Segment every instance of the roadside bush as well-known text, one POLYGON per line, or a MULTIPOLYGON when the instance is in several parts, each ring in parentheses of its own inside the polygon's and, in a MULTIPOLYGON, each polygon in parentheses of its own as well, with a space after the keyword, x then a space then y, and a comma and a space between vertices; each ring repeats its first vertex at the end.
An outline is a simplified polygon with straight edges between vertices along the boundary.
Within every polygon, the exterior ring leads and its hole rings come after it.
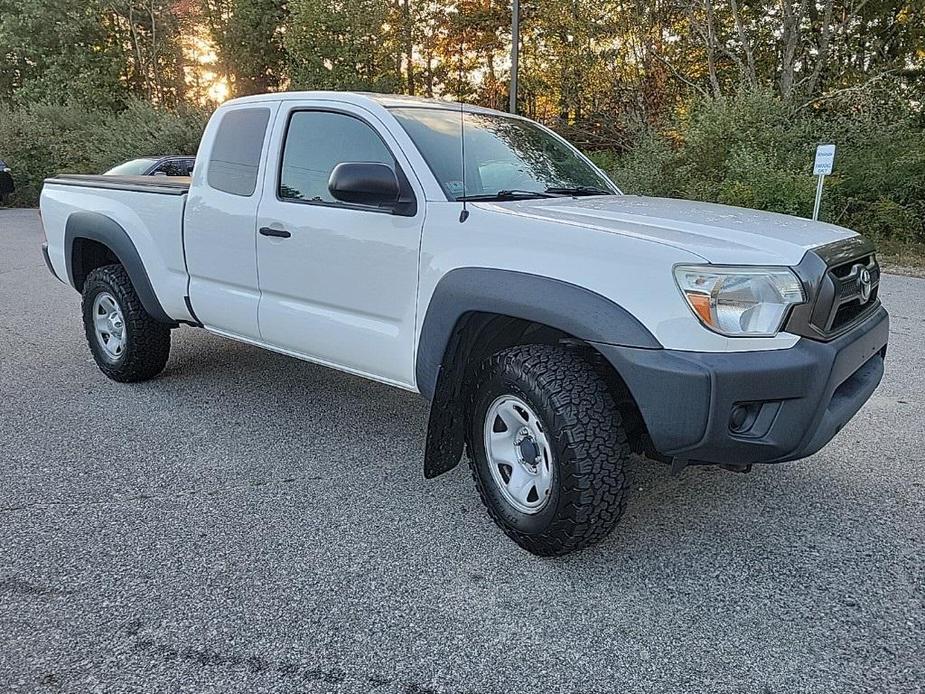
POLYGON ((94 111, 80 105, 43 102, 15 108, 9 105, 0 105, 0 156, 12 168, 17 189, 9 203, 18 206, 33 206, 37 203, 44 178, 60 173, 100 173, 125 160, 145 155, 168 154, 195 154, 209 113, 205 110, 188 108, 180 111, 160 109, 141 101, 135 101, 119 112, 94 111))
MULTIPOLYGON (((634 147, 626 153, 598 152, 592 156, 626 192, 669 197, 684 197, 810 217, 816 185, 811 173, 815 146, 823 141, 837 144, 834 174, 826 179, 821 218, 860 231, 884 243, 925 245, 925 115, 912 111, 899 93, 857 94, 798 110, 774 96, 760 92, 719 99, 702 99, 691 102, 666 124, 638 135, 634 147)), ((101 172, 126 159, 152 154, 195 153, 209 113, 203 109, 164 110, 136 100, 120 111, 95 111, 79 105, 43 102, 17 107, 0 104, 0 156, 13 168, 17 189, 10 203, 21 206, 36 205, 43 179, 57 173, 101 172)))
POLYGON ((622 155, 599 153, 593 157, 626 192, 669 197, 684 197, 810 217, 815 194, 812 164, 816 145, 827 141, 838 145, 833 176, 826 177, 821 218, 862 232, 880 241, 925 244, 925 122, 902 101, 862 95, 798 110, 770 94, 750 93, 733 98, 696 100, 669 122, 642 135, 630 151, 622 155))

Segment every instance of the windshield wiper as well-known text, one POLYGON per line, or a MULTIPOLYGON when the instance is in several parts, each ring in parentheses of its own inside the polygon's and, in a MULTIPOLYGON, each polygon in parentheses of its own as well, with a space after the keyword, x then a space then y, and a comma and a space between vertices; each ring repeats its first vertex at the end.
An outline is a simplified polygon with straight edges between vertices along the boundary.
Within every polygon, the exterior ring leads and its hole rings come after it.
POLYGON ((513 189, 503 189, 495 193, 477 194, 456 197, 456 201, 481 201, 522 199, 559 197, 560 196, 555 190, 536 191, 513 189))
POLYGON ((615 192, 604 189, 591 186, 577 186, 575 187, 553 187, 547 188, 544 192, 552 194, 576 196, 609 195, 614 195, 615 192))

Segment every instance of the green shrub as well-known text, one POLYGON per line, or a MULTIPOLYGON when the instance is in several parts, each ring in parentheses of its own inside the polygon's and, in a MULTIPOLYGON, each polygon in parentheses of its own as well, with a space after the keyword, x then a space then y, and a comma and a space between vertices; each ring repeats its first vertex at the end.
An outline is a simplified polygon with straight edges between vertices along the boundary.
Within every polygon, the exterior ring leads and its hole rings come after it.
POLYGON ((815 194, 815 180, 803 172, 794 172, 783 166, 774 157, 762 151, 744 148, 730 152, 726 175, 718 183, 715 194, 709 197, 720 203, 750 208, 775 211, 793 215, 805 215, 812 210, 815 194))
POLYGON ((829 103, 817 110, 797 109, 768 93, 746 93, 733 98, 696 100, 669 122, 642 135, 626 154, 598 153, 593 157, 627 193, 690 198, 804 216, 812 214, 816 180, 811 173, 816 144, 830 142, 837 144, 834 174, 826 179, 821 218, 856 230, 877 239, 925 244, 925 122, 899 100, 871 99, 829 103))
POLYGON ((663 136, 646 136, 641 139, 636 147, 622 156, 607 152, 596 152, 591 157, 600 167, 609 172, 617 185, 626 193, 653 195, 663 197, 676 197, 682 194, 675 167, 677 156, 672 144, 663 136))
POLYGON ((137 100, 118 112, 92 111, 76 104, 60 105, 47 102, 16 108, 0 104, 0 158, 4 159, 13 171, 17 189, 9 202, 15 206, 36 206, 43 179, 59 173, 100 173, 125 160, 146 155, 195 153, 208 116, 208 111, 197 109, 168 111, 137 100))
POLYGON ((875 239, 884 239, 906 243, 925 243, 925 233, 922 210, 916 211, 912 206, 904 206, 890 199, 883 198, 878 200, 855 202, 850 212, 845 215, 846 225, 861 231, 875 239))
MULTIPOLYGON (((797 109, 768 93, 746 93, 733 98, 695 100, 669 122, 638 136, 634 147, 626 153, 596 152, 591 156, 625 192, 710 201, 803 216, 810 216, 816 187, 811 171, 815 146, 823 141, 837 144, 834 175, 827 177, 821 219, 849 227, 881 241, 925 244, 925 118, 900 100, 860 94, 851 101, 834 101, 817 110, 797 109)), ((21 206, 36 205, 43 179, 57 173, 101 172, 122 161, 145 155, 195 152, 209 113, 193 107, 171 112, 137 100, 120 111, 92 111, 82 106, 39 103, 16 108, 0 104, 0 155, 13 169, 18 189, 10 203, 21 206)))

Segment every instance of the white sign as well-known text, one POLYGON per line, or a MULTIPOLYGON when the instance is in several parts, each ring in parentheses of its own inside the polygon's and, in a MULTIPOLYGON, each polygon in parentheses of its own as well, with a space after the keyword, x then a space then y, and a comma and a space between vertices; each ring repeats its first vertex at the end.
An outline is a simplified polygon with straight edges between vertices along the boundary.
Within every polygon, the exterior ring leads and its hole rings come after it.
POLYGON ((832 172, 836 146, 833 144, 817 145, 814 164, 813 175, 830 175, 832 172))

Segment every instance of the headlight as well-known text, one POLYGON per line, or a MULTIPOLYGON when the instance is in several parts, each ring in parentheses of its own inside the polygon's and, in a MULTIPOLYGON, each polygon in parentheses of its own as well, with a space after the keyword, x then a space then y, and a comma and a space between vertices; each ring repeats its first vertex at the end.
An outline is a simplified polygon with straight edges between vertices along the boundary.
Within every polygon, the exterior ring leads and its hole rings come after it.
POLYGON ((676 281, 692 310, 704 325, 716 332, 730 336, 773 336, 778 332, 790 308, 805 301, 801 283, 791 270, 783 268, 708 266, 676 266, 674 270, 676 281))

